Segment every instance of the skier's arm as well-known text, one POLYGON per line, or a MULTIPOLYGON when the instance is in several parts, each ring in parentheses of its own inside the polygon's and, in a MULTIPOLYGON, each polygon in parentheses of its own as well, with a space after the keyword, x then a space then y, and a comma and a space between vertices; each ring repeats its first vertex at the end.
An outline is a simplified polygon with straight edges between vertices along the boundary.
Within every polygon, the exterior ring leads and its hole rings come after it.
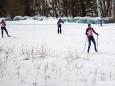
POLYGON ((92 31, 97 35, 98 35, 100 34, 96 33, 94 29, 92 27, 92 31))
POLYGON ((62 24, 63 23, 65 22, 61 20, 62 24))
POLYGON ((85 35, 89 35, 87 34, 88 30, 88 29, 86 29, 86 31, 85 35))
POLYGON ((0 24, 4 23, 5 25, 5 22, 0 22, 0 24))
POLYGON ((4 24, 6 27, 6 22, 4 20, 4 24))

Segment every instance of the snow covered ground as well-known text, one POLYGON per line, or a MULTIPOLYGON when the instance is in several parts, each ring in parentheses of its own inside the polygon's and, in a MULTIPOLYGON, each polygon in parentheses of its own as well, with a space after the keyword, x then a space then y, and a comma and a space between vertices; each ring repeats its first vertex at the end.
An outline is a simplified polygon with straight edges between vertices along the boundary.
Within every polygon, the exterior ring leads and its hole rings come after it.
MULTIPOLYGON (((95 30, 95 31, 99 33, 98 42, 98 53, 95 53, 94 50, 93 43, 90 50, 90 54, 86 53, 87 49, 87 45, 86 45, 84 54, 83 52, 86 40, 85 31, 87 27, 87 24, 67 23, 65 23, 62 27, 62 34, 60 35, 57 34, 57 20, 56 20, 50 19, 52 20, 48 20, 39 22, 31 20, 21 21, 17 21, 7 22, 7 30, 10 32, 8 33, 14 37, 9 38, 5 35, 4 39, 0 38, 0 86, 115 86, 115 38, 114 40, 115 34, 115 24, 104 24, 102 27, 98 24, 92 25, 92 26, 95 30)), ((98 37, 94 35, 96 42, 98 37)))

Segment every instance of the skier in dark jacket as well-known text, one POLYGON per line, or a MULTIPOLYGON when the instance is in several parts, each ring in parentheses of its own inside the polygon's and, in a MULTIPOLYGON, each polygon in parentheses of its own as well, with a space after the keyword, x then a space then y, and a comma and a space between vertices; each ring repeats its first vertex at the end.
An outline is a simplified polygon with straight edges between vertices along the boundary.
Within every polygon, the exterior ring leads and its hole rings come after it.
POLYGON ((57 21, 58 31, 57 30, 58 34, 62 34, 61 26, 63 22, 64 23, 60 18, 58 22, 57 21))
POLYGON ((6 26, 5 20, 2 19, 1 23, 0 21, 1 27, 2 39, 3 37, 4 31, 5 31, 8 37, 12 37, 8 34, 8 32, 5 26, 6 26))
POLYGON ((95 32, 93 28, 91 28, 91 24, 88 24, 88 28, 86 30, 86 34, 88 38, 88 43, 89 43, 87 52, 89 53, 90 48, 91 44, 91 40, 93 42, 94 46, 96 52, 98 52, 96 47, 96 43, 94 37, 93 38, 93 33, 95 33, 98 37, 99 34, 95 32))

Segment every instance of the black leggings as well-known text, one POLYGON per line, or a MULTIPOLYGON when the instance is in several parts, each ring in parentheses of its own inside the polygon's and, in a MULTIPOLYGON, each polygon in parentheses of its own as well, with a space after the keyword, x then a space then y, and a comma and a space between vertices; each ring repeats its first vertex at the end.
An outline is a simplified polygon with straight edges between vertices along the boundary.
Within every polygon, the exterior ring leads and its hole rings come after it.
POLYGON ((88 39, 89 44, 87 52, 88 51, 89 52, 91 44, 91 40, 92 41, 94 45, 95 51, 97 51, 96 44, 95 40, 93 36, 89 36, 88 39))
POLYGON ((4 30, 6 32, 7 36, 9 36, 8 32, 6 28, 7 27, 1 27, 2 38, 3 38, 4 30))
POLYGON ((58 25, 58 35, 60 33, 61 34, 62 33, 61 26, 62 25, 58 25))

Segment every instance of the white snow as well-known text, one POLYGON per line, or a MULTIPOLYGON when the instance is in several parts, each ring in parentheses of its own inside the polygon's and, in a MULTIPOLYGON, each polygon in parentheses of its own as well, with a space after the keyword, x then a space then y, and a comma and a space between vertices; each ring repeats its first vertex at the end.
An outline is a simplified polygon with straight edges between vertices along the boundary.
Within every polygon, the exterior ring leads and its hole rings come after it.
MULTIPOLYGON (((85 31, 87 27, 87 24, 67 23, 63 24, 62 27, 62 34, 60 35, 57 34, 57 19, 50 19, 48 20, 41 21, 31 20, 26 20, 7 22, 7 29, 10 35, 14 36, 10 38, 8 38, 5 33, 5 35, 4 39, 0 38, 0 86, 115 86, 115 38, 114 40, 115 34, 115 24, 104 24, 102 27, 98 24, 92 24, 92 28, 93 27, 95 31, 99 33, 98 42, 98 48, 99 52, 95 54, 93 43, 90 50, 90 54, 86 53, 87 49, 87 45, 86 45, 84 54, 83 51, 86 40, 85 31)), ((94 33, 95 40, 97 41, 97 37, 94 33)))

